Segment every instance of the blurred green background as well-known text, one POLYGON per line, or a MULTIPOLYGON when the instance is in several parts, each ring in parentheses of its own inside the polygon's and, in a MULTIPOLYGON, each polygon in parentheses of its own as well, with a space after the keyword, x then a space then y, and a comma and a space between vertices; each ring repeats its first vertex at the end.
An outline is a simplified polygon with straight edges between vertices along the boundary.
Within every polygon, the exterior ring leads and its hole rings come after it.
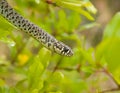
POLYGON ((70 46, 73 50, 75 54, 71 57, 66 57, 53 53, 45 48, 37 41, 22 31, 21 31, 8 22, 0 16, 0 93, 120 93, 120 60, 120 14, 119 12, 120 8, 120 4, 119 0, 113 1, 115 0, 54 0, 7 0, 12 7, 19 13, 23 16, 42 28, 59 40, 70 46))

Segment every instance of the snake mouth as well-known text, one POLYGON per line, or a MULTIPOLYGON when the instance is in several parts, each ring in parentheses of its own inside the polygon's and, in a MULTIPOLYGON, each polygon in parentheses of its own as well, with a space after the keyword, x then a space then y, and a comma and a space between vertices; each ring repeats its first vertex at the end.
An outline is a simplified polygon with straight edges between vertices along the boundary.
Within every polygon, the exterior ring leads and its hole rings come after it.
POLYGON ((62 51, 62 55, 69 56, 69 57, 73 55, 74 54, 72 50, 73 49, 71 49, 68 47, 64 47, 62 51))
POLYGON ((70 54, 69 55, 69 56, 73 56, 74 52, 72 50, 70 54))
POLYGON ((73 56, 73 54, 74 54, 72 50, 71 50, 67 52, 66 56, 70 56, 68 57, 73 56))

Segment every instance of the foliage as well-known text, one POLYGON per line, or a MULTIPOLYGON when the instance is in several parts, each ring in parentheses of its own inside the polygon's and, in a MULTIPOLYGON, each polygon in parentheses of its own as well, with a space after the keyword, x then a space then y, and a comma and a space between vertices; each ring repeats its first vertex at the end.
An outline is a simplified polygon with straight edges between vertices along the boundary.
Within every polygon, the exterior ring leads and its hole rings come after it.
POLYGON ((88 18, 89 20, 93 20, 95 18, 89 13, 96 13, 96 10, 90 1, 86 0, 52 0, 57 6, 47 4, 44 0, 29 0, 12 0, 14 1, 9 0, 9 3, 21 14, 33 22, 41 27, 61 41, 72 47, 74 54, 72 57, 65 57, 52 53, 47 49, 42 47, 41 44, 23 32, 13 26, 4 19, 5 18, 0 17, 0 41, 6 44, 8 48, 9 53, 6 58, 0 56, 0 93, 89 93, 92 87, 97 87, 94 91, 101 91, 97 85, 97 79, 90 79, 98 70, 104 69, 107 74, 106 69, 112 73, 113 77, 117 83, 120 83, 120 74, 119 76, 120 64, 119 65, 120 56, 119 58, 120 53, 119 49, 120 43, 120 13, 117 13, 113 18, 104 31, 104 36, 100 44, 98 44, 95 48, 93 47, 85 48, 86 41, 83 35, 80 35, 80 32, 85 29, 89 29, 96 25, 97 25, 94 21, 89 24, 85 25, 81 25, 83 18, 81 14, 88 18), (86 10, 83 9, 86 8, 86 10))
POLYGON ((97 60, 101 61, 102 63, 103 59, 107 64, 109 68, 109 69, 112 73, 113 74, 115 79, 116 79, 119 84, 120 82, 120 78, 118 77, 120 77, 118 73, 119 73, 120 67, 119 63, 120 57, 119 58, 120 52, 119 53, 120 39, 120 26, 119 28, 120 20, 120 13, 117 13, 113 18, 109 24, 107 26, 104 32, 104 36, 102 41, 97 48, 96 55, 97 60))

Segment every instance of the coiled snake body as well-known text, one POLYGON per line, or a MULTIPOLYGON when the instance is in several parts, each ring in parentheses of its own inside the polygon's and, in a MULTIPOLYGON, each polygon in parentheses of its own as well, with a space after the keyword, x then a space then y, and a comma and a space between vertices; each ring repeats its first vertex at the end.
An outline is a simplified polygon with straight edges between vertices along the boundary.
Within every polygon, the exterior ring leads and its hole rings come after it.
POLYGON ((70 56, 74 55, 73 54, 73 53, 70 47, 69 47, 61 42, 57 40, 52 36, 39 27, 23 17, 19 14, 10 6, 6 0, 0 0, 0 14, 7 20, 15 26, 22 30, 23 31, 27 33, 34 38, 40 42, 41 42, 41 44, 50 50, 55 52, 61 55, 70 56))

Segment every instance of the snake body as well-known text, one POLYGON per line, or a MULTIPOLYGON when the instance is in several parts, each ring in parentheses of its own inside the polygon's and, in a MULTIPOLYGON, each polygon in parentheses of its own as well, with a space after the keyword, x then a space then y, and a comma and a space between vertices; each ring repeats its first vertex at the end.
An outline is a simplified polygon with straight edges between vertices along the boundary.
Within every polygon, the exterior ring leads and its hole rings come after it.
POLYGON ((27 33, 34 38, 40 42, 41 42, 41 44, 50 50, 55 52, 56 53, 61 54, 59 55, 72 56, 73 54, 73 53, 70 47, 69 47, 63 43, 59 41, 49 34, 39 27, 23 17, 23 16, 18 13, 10 6, 6 0, 0 0, 0 14, 7 20, 12 24, 21 30, 27 33))

